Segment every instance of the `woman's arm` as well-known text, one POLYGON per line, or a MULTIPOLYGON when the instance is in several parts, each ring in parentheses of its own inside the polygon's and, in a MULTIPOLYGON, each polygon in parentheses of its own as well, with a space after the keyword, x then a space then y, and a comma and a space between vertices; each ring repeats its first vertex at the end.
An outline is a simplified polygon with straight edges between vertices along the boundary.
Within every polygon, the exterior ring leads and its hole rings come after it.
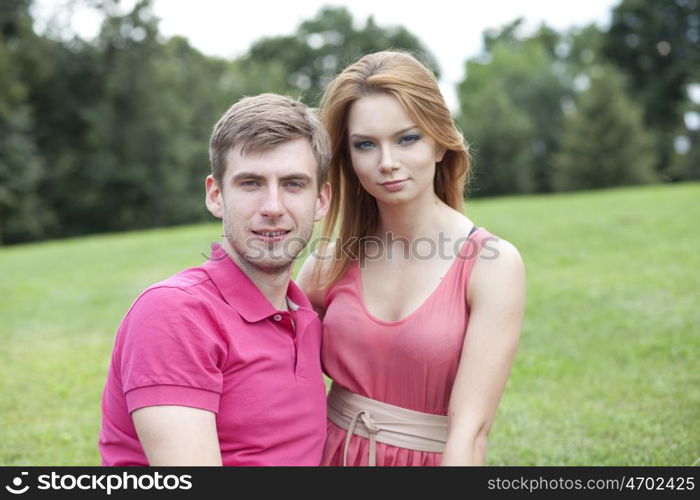
MULTIPOLYGON (((314 309, 321 319, 325 313, 324 302, 326 290, 322 289, 319 282, 323 280, 324 274, 329 266, 330 261, 326 258, 321 260, 317 259, 313 251, 304 262, 295 280, 296 283, 309 299, 314 309), (316 266, 321 266, 320 272, 316 272, 316 266)), ((334 244, 330 243, 323 255, 334 255, 334 244)))
POLYGON ((489 244, 489 249, 498 251, 495 258, 480 257, 474 266, 466 291, 470 314, 459 366, 450 399, 448 414, 448 439, 442 459, 442 465, 484 465, 488 435, 514 359, 522 325, 525 296, 525 275, 523 262, 516 248, 503 239, 489 244))

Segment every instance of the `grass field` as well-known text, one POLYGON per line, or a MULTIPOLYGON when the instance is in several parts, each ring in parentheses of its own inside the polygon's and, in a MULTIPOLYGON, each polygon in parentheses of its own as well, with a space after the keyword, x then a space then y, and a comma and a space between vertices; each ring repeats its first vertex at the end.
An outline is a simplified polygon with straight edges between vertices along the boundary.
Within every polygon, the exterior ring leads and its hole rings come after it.
MULTIPOLYGON (((526 317, 518 355, 489 440, 488 464, 495 465, 690 465, 700 460, 700 183, 566 194, 469 201, 466 212, 474 221, 515 244, 525 258, 528 280, 526 317)), ((92 465, 100 463, 96 446, 100 423, 100 398, 117 326, 136 295, 146 286, 186 267, 201 263, 212 241, 219 240, 219 224, 203 225, 74 239, 0 249, 0 465, 92 465)))

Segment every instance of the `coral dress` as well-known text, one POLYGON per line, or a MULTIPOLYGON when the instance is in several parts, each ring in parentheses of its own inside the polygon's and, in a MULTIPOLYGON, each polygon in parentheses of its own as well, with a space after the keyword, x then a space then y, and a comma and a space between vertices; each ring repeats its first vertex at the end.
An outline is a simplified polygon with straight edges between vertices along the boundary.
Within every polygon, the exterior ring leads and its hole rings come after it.
MULTIPOLYGON (((399 321, 383 321, 373 316, 366 308, 362 294, 359 263, 354 262, 343 277, 332 286, 325 299, 326 310, 322 351, 322 361, 325 372, 334 382, 351 391, 379 401, 421 412, 443 415, 447 414, 449 401, 459 362, 469 317, 465 291, 472 269, 483 247, 496 238, 482 228, 476 228, 462 245, 450 268, 433 293, 413 312, 399 321)), ((376 442, 376 464, 388 466, 434 466, 440 464, 441 453, 417 451, 376 442)), ((328 433, 321 465, 342 465, 346 431, 328 420, 327 427, 328 433)), ((347 465, 368 465, 369 439, 353 434, 348 450, 347 465)), ((488 250, 484 250, 483 257, 490 255, 488 250)))

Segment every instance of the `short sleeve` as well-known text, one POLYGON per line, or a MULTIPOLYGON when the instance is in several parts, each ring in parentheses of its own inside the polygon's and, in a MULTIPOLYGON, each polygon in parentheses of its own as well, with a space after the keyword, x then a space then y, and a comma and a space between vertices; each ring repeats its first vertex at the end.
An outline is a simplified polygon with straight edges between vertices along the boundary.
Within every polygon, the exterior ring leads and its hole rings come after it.
POLYGON ((214 315, 205 301, 189 292, 179 288, 162 287, 147 290, 139 297, 127 315, 120 329, 117 342, 119 371, 129 413, 142 407, 160 405, 176 405, 193 407, 218 412, 220 395, 222 390, 223 368, 227 355, 227 348, 214 315))

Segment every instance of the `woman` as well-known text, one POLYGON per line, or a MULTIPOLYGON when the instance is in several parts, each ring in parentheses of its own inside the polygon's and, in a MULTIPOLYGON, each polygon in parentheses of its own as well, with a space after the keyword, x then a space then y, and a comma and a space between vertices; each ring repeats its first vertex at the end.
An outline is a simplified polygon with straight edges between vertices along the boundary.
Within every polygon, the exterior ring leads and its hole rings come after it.
POLYGON ((478 227, 462 213, 464 184, 469 168, 468 152, 439 91, 434 75, 414 58, 403 52, 386 51, 367 55, 341 72, 329 85, 322 100, 321 113, 334 145, 329 176, 334 195, 324 231, 327 242, 334 233, 339 239, 306 261, 297 280, 324 320, 322 359, 325 371, 335 381, 328 397, 328 434, 322 465, 461 465, 484 464, 487 439, 517 348, 524 304, 524 265, 515 247, 478 227))

